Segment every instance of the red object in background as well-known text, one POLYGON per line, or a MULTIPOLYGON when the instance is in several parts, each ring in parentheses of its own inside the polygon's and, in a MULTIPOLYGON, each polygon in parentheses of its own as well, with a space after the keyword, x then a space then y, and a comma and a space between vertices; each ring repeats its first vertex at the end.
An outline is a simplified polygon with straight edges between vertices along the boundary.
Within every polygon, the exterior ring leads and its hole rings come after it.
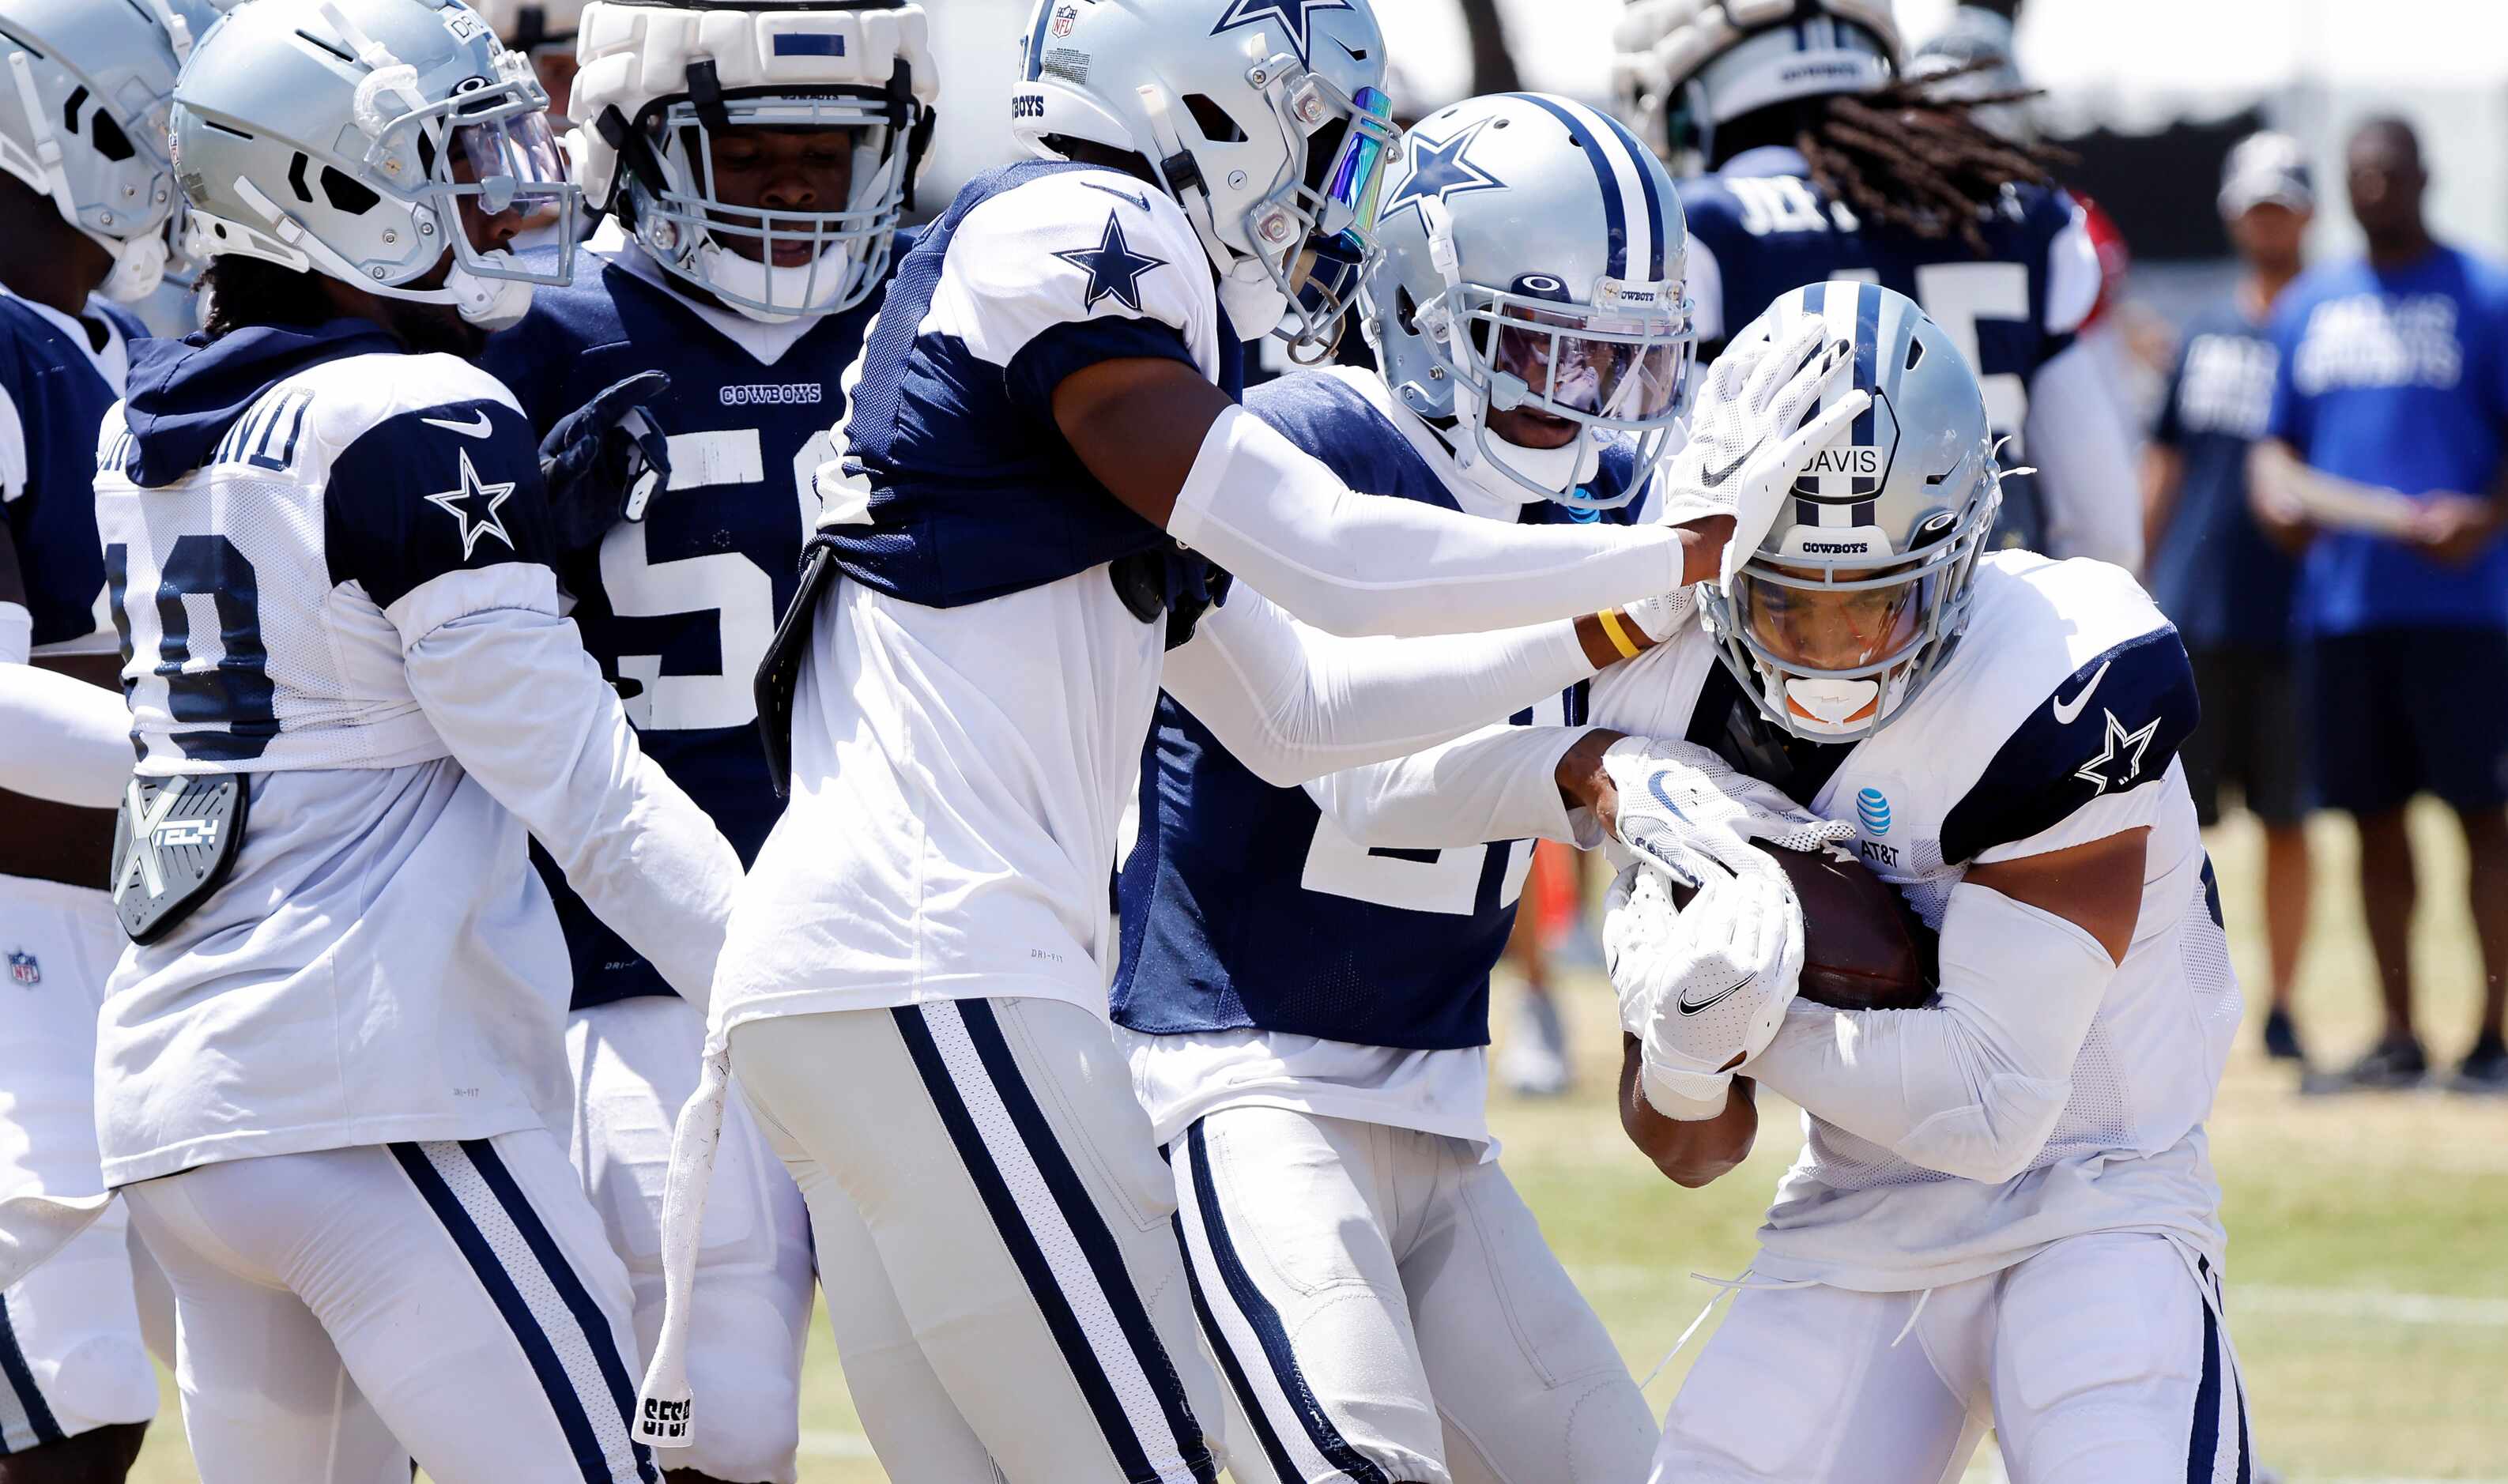
POLYGON ((1544 942, 1555 942, 1574 931, 1580 903, 1574 876, 1582 864, 1575 850, 1556 842, 1540 841, 1535 844, 1523 897, 1525 909, 1530 911, 1544 942))
POLYGON ((2084 329, 2094 324, 2121 298, 2124 282, 2130 267, 2130 251, 2121 232, 2112 217, 2092 198, 2077 189, 2067 191, 2083 209, 2086 228, 2098 258, 2101 271, 2101 289, 2092 308, 2082 324, 2084 329))

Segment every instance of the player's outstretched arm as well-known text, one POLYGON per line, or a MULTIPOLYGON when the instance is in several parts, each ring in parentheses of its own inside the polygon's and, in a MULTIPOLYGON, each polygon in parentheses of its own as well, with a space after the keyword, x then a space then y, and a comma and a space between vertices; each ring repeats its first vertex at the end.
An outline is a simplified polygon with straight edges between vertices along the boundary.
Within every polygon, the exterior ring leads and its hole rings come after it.
POLYGON ((2138 571, 2144 559, 2140 488, 2130 454, 2130 418, 2119 406, 2095 346, 2076 342, 2041 366, 2031 380, 2022 445, 2023 461, 2035 464, 2045 491, 2049 554, 2064 558, 2086 557, 2138 571))
MULTIPOLYGON (((1053 417, 1084 465, 1124 504, 1219 563, 1306 622, 1334 633, 1425 635, 1516 627, 1637 601, 1716 576, 1724 555, 1719 526, 1525 526, 1490 522, 1414 502, 1363 497, 1188 366, 1165 358, 1132 357, 1088 363, 1058 380, 1051 397, 1053 417)), ((1684 502, 1685 519, 1720 512, 1742 517, 1743 536, 1752 545, 1809 453, 1866 405, 1863 392, 1848 393, 1799 430, 1783 414, 1799 415, 1844 364, 1822 351, 1817 324, 1805 344, 1761 347, 1773 377, 1768 397, 1745 410, 1755 430, 1741 443, 1741 456, 1684 502)))
POLYGON ((1501 723, 1399 758, 1335 773, 1307 782, 1305 791, 1346 839, 1368 849, 1445 850, 1527 838, 1588 847, 1599 844, 1600 830, 1589 820, 1581 831, 1574 812, 1582 805, 1571 784, 1592 775, 1599 752, 1621 734, 1585 726, 1515 726, 1501 723))
POLYGON ((133 762, 127 704, 117 692, 39 669, 28 662, 33 623, 13 536, 5 523, 0 523, 0 788, 57 803, 97 809, 117 806, 133 762))
POLYGON ((1814 1114, 1928 1169, 1990 1183, 2007 1181, 2030 1168, 2070 1097, 2072 1065, 2133 933, 2142 896, 2148 826, 2033 856, 1974 867, 1953 891, 1940 927, 1940 1003, 1918 1011, 1840 1011, 1796 1000, 1771 1044, 1748 1065, 1748 1070, 1814 1114))
POLYGON ((740 862, 708 816, 642 752, 615 695, 559 607, 537 448, 519 413, 498 398, 481 397, 422 407, 366 428, 335 456, 324 501, 328 555, 335 582, 357 584, 399 635, 407 686, 455 759, 531 830, 591 908, 694 1003, 705 1005, 740 862), (483 433, 444 431, 476 416, 483 433))

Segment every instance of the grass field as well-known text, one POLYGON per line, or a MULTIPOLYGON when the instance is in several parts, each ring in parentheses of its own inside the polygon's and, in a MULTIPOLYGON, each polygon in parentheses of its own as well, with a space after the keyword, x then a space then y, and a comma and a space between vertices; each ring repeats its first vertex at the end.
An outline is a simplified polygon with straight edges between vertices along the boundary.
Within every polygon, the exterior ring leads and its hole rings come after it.
MULTIPOLYGON (((2213 1154, 2226 1185, 2232 1327, 2250 1387, 2257 1457, 2292 1481, 2508 1480, 2508 1104, 2439 1095, 2296 1100, 2288 1070, 2264 1061, 2248 1040, 2232 1062, 2212 1125, 2213 1154)), ((1555 1104, 1500 1100, 1494 1112, 1509 1170, 1641 1376, 1651 1370, 1711 1294, 1689 1272, 1731 1276, 1748 1262, 1759 1211, 1799 1144, 1798 1123, 1779 1100, 1764 1098, 1760 1144, 1748 1166, 1702 1193, 1666 1184, 1620 1138, 1606 1093, 1617 1053, 1607 994, 1580 980, 1569 1006, 1583 1059, 1580 1092, 1555 1104)), ((2329 1063, 2362 1048, 2374 1033, 2370 962, 2351 881, 2353 845, 2345 827, 2327 819, 2313 829, 2320 863, 2318 901, 2300 1002, 2315 1055, 2329 1063)), ((2463 859, 2443 814, 2416 817, 2425 897, 2417 940, 2425 986, 2424 1028, 2434 1057, 2453 1061, 2468 1041, 2480 969, 2462 901, 2463 859)), ((823 1324, 808 1357, 803 1478, 809 1484, 872 1484, 885 1478, 863 1443, 823 1324)), ((2255 836, 2235 822, 2214 840, 2240 967, 2254 1003, 2262 1001, 2262 946, 2254 923, 2255 836)), ((172 1392, 136 1477, 145 1484, 181 1484, 195 1478, 173 1419, 172 1392)), ((1696 1340, 1647 1391, 1660 1411, 1702 1341, 1696 1340)))

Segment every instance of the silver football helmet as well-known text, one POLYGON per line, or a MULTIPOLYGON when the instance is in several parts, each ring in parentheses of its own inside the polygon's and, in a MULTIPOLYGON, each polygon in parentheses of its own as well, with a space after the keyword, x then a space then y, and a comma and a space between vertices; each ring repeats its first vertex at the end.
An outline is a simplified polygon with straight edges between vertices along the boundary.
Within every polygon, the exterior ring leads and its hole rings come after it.
POLYGON ((1240 335, 1282 337, 1298 360, 1320 361, 1336 342, 1373 246, 1379 194, 1396 137, 1384 83, 1384 42, 1368 0, 1036 0, 1012 102, 1014 134, 1036 156, 1061 159, 1055 140, 1088 141, 1139 156, 1192 222, 1219 279, 1220 302, 1240 335))
POLYGON ((66 222, 111 254, 114 266, 101 291, 118 302, 136 302, 153 294, 169 265, 167 226, 180 198, 167 141, 168 107, 179 68, 219 15, 205 0, 0 0, 0 51, 5 51, 9 85, 0 89, 0 167, 54 202, 66 222))
POLYGON ((1835 279, 1787 293, 1732 340, 1737 347, 1783 337, 1809 316, 1825 319, 1830 339, 1853 345, 1853 369, 1827 396, 1864 389, 1873 400, 1834 443, 1817 451, 1794 486, 1792 501, 1731 582, 1701 587, 1702 608, 1725 665, 1770 719, 1795 736, 1824 743, 1851 740, 1876 732, 1917 696, 1955 645, 1970 616, 1972 574, 2002 500, 1999 470, 1978 378, 1946 333, 1904 295, 1868 283, 1835 279))
POLYGON ((482 18, 456 0, 257 0, 240 7, 201 42, 174 90, 172 154, 188 199, 194 250, 203 256, 242 255, 329 275, 383 297, 455 306, 465 320, 489 330, 510 326, 528 310, 533 284, 569 282, 579 199, 545 121, 545 97, 526 58, 502 47, 482 18), (472 233, 510 216, 517 223, 553 215, 559 223, 557 254, 543 266, 477 245, 472 233), (455 259, 441 287, 413 287, 442 267, 449 249, 455 259))
POLYGON ((1713 160, 1715 127, 1753 110, 1801 97, 1875 90, 1898 72, 1903 48, 1889 0, 1632 0, 1614 31, 1613 81, 1623 117, 1653 146, 1671 155, 1692 152, 1713 160))
POLYGON ((1466 99, 1414 126, 1386 184, 1375 235, 1383 253, 1365 278, 1363 324, 1386 381, 1407 406, 1438 427, 1465 468, 1484 459, 1530 498, 1598 509, 1627 502, 1644 482, 1606 499, 1586 492, 1605 443, 1629 437, 1641 470, 1660 458, 1679 419, 1696 343, 1684 289, 1685 222, 1674 184, 1656 158, 1607 115, 1569 100, 1531 92, 1466 99), (1574 427, 1572 436, 1557 448, 1526 447, 1492 430, 1490 415, 1521 410, 1574 427))
POLYGON ((781 4, 776 0, 594 0, 582 13, 572 104, 580 130, 579 174, 589 199, 610 212, 664 268, 750 317, 770 323, 842 311, 864 301, 882 279, 934 121, 940 75, 926 44, 927 19, 920 6, 901 3, 781 4), (849 130, 852 174, 845 201, 764 206, 726 203, 717 189, 714 140, 733 129, 849 130))

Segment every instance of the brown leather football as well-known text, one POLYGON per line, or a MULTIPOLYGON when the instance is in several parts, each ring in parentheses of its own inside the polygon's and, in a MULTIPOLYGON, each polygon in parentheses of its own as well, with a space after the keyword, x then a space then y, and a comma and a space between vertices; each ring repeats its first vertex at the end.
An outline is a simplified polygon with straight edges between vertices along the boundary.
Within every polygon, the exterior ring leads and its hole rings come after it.
MULTIPOLYGON (((1935 997, 1938 971, 1935 937, 1899 892, 1854 858, 1832 851, 1803 852, 1757 841, 1753 843, 1776 858, 1795 889, 1805 920, 1805 956, 1799 979, 1799 997, 1836 1009, 1914 1009, 1929 1005, 1935 997)), ((1689 891, 1676 887, 1675 906, 1685 906, 1689 891)))

